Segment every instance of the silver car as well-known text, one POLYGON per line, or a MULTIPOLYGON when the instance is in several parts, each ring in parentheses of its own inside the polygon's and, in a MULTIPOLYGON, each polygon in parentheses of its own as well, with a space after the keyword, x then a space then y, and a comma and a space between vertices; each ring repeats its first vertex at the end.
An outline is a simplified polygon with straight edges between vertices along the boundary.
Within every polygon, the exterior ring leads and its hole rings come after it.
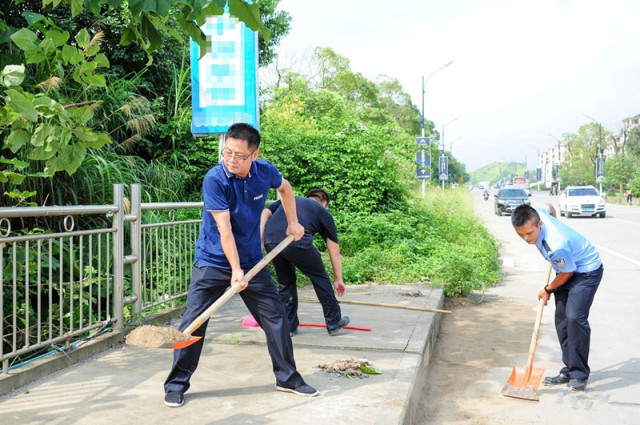
POLYGON ((606 203, 594 186, 569 186, 564 189, 560 196, 559 205, 559 211, 561 216, 566 215, 567 219, 573 216, 598 216, 602 218, 606 217, 606 203))

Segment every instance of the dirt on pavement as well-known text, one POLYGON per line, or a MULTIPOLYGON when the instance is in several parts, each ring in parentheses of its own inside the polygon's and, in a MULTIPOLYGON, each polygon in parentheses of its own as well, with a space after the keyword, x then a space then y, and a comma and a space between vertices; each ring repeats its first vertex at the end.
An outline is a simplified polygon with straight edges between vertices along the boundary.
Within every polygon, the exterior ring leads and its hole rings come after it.
MULTIPOLYGON (((506 382, 513 365, 525 365, 536 313, 528 306, 522 305, 516 301, 477 295, 462 299, 447 299, 445 306, 454 313, 443 316, 438 338, 430 365, 424 394, 415 424, 453 424, 493 425, 502 423, 494 411, 510 406, 517 408, 522 402, 501 396, 501 388, 506 382), (504 367, 505 376, 487 376, 487 370, 504 367)), ((513 417, 504 423, 514 424, 513 417)))

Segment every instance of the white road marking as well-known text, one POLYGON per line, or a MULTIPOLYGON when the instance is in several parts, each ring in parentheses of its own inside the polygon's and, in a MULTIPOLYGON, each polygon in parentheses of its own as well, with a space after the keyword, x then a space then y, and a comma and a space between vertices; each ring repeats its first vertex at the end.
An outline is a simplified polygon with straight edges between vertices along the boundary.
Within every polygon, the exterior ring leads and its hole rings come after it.
POLYGON ((617 252, 596 244, 592 244, 599 250, 604 251, 623 259, 632 263, 636 265, 640 266, 640 261, 631 258, 617 252))

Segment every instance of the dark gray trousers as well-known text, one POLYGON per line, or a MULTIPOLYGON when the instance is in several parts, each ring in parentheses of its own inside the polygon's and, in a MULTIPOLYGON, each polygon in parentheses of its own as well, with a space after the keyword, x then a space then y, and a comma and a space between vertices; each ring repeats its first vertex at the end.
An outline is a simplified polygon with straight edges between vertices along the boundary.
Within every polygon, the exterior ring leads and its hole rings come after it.
POLYGON ((588 380, 590 373, 588 362, 591 330, 588 320, 590 308, 603 275, 603 266, 593 272, 583 273, 576 273, 562 286, 554 291, 554 295, 556 308, 555 313, 555 325, 562 352, 562 360, 565 366, 560 371, 573 379, 588 380))
MULTIPOLYGON (((301 375, 297 372, 293 354, 293 348, 284 309, 268 268, 264 268, 250 281, 247 288, 239 293, 250 312, 265 332, 268 350, 271 358, 277 386, 295 389, 305 383, 301 375)), ((179 329, 182 331, 224 293, 225 289, 230 285, 231 271, 204 266, 199 268, 196 264, 193 268, 187 303, 187 310, 183 318, 179 329)), ((185 392, 189 389, 191 376, 197 368, 203 345, 206 329, 209 321, 207 319, 192 335, 204 338, 186 348, 175 350, 172 369, 164 384, 165 392, 173 391, 185 392)), ((239 345, 238 350, 244 349, 239 345)))

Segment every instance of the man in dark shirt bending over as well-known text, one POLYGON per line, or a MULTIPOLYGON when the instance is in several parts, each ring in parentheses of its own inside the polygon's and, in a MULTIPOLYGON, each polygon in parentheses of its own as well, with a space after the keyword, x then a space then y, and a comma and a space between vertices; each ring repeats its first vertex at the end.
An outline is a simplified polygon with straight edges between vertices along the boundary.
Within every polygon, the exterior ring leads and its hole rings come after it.
MULTIPOLYGON (((346 287, 342 279, 342 268, 337 233, 333 218, 327 210, 329 196, 323 189, 311 189, 306 198, 295 196, 296 208, 299 222, 305 229, 304 235, 299 241, 293 242, 271 261, 274 266, 279 284, 279 292, 285 307, 289 322, 289 328, 292 336, 297 332, 299 324, 298 313, 298 301, 296 281, 296 267, 310 279, 323 309, 328 332, 332 336, 338 334, 339 330, 349 323, 349 316, 341 317, 341 310, 333 290, 340 296, 344 295, 346 287), (334 279, 333 288, 318 251, 313 244, 313 237, 316 233, 320 234, 326 242, 333 269, 334 279)), ((280 201, 276 201, 261 213, 261 227, 265 247, 268 253, 281 241, 285 238, 286 218, 280 201)))

